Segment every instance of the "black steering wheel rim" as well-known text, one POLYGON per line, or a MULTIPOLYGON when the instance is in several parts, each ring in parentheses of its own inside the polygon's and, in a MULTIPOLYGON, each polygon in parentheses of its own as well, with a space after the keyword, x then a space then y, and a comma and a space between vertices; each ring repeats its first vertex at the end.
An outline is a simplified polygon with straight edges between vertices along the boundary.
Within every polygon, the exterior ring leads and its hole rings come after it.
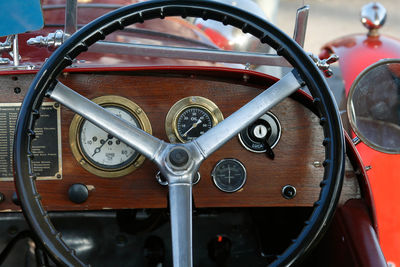
POLYGON ((33 155, 31 151, 31 142, 34 137, 34 124, 38 116, 40 106, 46 94, 54 85, 57 77, 64 68, 72 64, 73 59, 95 42, 104 39, 108 34, 132 24, 155 18, 162 18, 170 16, 180 16, 184 18, 188 16, 206 19, 213 19, 236 27, 259 38, 262 43, 266 43, 276 50, 279 55, 283 56, 298 70, 300 77, 308 87, 314 99, 314 103, 320 115, 320 121, 324 131, 325 138, 323 143, 326 148, 326 158, 324 162, 324 175, 321 185, 321 191, 319 199, 314 205, 314 211, 299 236, 271 265, 276 266, 284 266, 296 263, 304 256, 322 235, 325 231, 333 214, 339 198, 343 178, 344 164, 344 141, 340 117, 332 96, 324 79, 314 63, 298 44, 285 34, 268 22, 243 10, 213 1, 179 0, 157 0, 136 4, 118 9, 99 18, 82 28, 68 39, 46 62, 36 76, 23 102, 17 122, 14 146, 14 168, 16 185, 24 214, 33 230, 34 230, 54 259, 60 264, 68 266, 86 266, 63 241, 60 234, 53 226, 46 211, 42 207, 39 194, 36 189, 35 182, 36 177, 30 166, 33 155))

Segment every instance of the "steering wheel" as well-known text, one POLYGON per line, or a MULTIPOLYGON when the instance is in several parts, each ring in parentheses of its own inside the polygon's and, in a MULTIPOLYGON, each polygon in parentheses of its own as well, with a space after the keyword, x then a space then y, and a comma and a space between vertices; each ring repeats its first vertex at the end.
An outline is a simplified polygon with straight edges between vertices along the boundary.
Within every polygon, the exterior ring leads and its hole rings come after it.
POLYGON ((73 35, 53 53, 37 74, 23 102, 17 122, 14 146, 14 164, 16 185, 24 214, 31 227, 41 240, 53 259, 63 266, 86 266, 63 241, 59 232, 55 229, 41 203, 40 196, 36 189, 35 181, 36 177, 33 173, 31 143, 34 136, 34 124, 39 115, 39 109, 45 97, 50 98, 62 104, 127 144, 155 163, 168 181, 173 255, 173 266, 193 266, 192 257, 192 179, 203 161, 230 139, 272 107, 301 87, 306 85, 314 98, 314 104, 319 113, 325 137, 323 143, 325 147, 324 175, 321 185, 321 192, 312 214, 297 238, 271 265, 275 266, 290 265, 299 261, 310 249, 322 235, 333 215, 340 193, 343 178, 344 162, 344 142, 342 128, 336 105, 324 79, 314 63, 298 44, 267 21, 243 10, 214 1, 178 0, 157 1, 144 2, 121 8, 105 15, 88 24, 73 35), (72 64, 73 59, 95 42, 105 38, 108 34, 132 24, 168 16, 197 17, 219 21, 226 25, 231 25, 253 35, 276 50, 277 54, 282 56, 295 67, 292 71, 233 114, 192 142, 181 144, 169 144, 129 124, 57 81, 57 77, 64 68, 72 64))

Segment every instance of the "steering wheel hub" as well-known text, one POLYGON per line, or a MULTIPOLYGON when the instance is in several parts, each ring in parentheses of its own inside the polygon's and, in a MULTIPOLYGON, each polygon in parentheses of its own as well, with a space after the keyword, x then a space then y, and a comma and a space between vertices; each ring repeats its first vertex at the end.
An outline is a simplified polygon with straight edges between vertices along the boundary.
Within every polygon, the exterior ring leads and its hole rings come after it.
POLYGON ((182 146, 183 147, 180 146, 176 147, 175 147, 169 151, 169 155, 168 156, 169 162, 171 165, 171 167, 180 170, 185 169, 189 164, 190 157, 189 152, 189 151, 182 146))

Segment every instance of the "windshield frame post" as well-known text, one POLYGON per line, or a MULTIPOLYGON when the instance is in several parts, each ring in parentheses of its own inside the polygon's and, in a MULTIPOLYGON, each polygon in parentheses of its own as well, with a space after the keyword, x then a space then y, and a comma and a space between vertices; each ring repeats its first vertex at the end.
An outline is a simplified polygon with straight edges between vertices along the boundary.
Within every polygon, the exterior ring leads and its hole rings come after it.
POLYGON ((71 35, 77 31, 77 0, 68 0, 66 1, 65 12, 65 18, 64 39, 68 38, 71 35))

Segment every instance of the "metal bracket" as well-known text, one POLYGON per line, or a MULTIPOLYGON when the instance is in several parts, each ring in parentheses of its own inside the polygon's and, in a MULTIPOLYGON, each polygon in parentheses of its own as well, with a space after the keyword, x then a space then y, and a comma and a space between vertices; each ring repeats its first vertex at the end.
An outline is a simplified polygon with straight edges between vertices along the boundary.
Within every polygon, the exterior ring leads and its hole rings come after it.
POLYGON ((18 43, 18 35, 9 35, 11 36, 7 36, 6 41, 2 43, 0 41, 0 53, 4 53, 8 52, 9 54, 13 59, 13 61, 7 58, 4 58, 0 57, 0 65, 8 65, 12 63, 14 67, 18 67, 20 62, 21 56, 20 58, 18 43))
POLYGON ((309 11, 309 5, 305 5, 297 10, 296 16, 294 33, 293 38, 300 46, 304 48, 304 46, 306 31, 308 19, 309 11))
POLYGON ((50 33, 45 37, 41 36, 37 36, 28 40, 26 44, 41 47, 47 47, 50 51, 54 51, 57 48, 62 45, 65 40, 74 33, 76 32, 77 28, 77 0, 70 0, 66 2, 65 9, 65 26, 64 31, 60 30, 56 30, 54 33, 50 33))
POLYGON ((1 53, 5 52, 9 52, 12 51, 12 47, 14 36, 15 35, 10 35, 9 37, 8 35, 5 42, 0 42, 0 51, 1 53))
MULTIPOLYGON (((0 53, 8 52, 12 52, 13 48, 13 42, 15 37, 14 35, 10 35, 9 37, 8 35, 5 42, 0 42, 0 53)), ((0 57, 0 65, 7 65, 11 63, 10 59, 6 58, 0 57)))
POLYGON ((362 140, 358 137, 356 137, 352 139, 353 144, 356 145, 360 143, 361 141, 362 140))

